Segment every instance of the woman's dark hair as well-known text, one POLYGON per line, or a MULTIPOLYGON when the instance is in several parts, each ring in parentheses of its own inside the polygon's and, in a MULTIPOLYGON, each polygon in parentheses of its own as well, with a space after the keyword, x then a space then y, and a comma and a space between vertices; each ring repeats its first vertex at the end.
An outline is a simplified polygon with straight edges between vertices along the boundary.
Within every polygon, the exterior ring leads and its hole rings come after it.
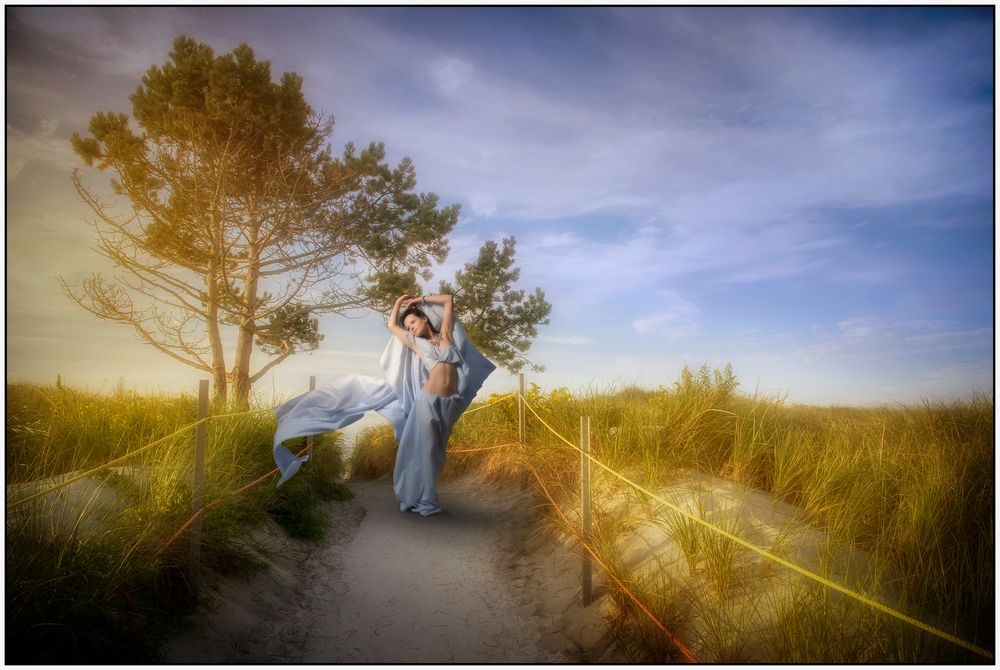
POLYGON ((403 311, 399 318, 399 324, 403 325, 407 316, 413 314, 419 317, 426 319, 432 330, 434 329, 426 315, 417 305, 412 305, 403 311))

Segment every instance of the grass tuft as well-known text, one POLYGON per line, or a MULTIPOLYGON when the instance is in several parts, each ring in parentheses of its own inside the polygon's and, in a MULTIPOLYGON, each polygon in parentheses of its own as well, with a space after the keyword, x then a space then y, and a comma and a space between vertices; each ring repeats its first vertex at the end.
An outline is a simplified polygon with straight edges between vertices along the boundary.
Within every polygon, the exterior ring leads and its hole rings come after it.
MULTIPOLYGON (((172 631, 188 623, 195 612, 188 580, 189 535, 185 532, 171 545, 164 544, 191 515, 193 429, 65 488, 7 511, 7 661, 15 663, 82 663, 157 662, 159 644, 172 631)), ((7 386, 7 477, 8 503, 131 452, 197 421, 197 399, 193 396, 144 396, 120 387, 106 396, 59 385, 11 384, 7 386)), ((237 497, 229 494, 273 469, 271 442, 276 427, 271 412, 212 420, 208 425, 204 503, 219 502, 202 517, 202 566, 222 574, 250 573, 263 567, 235 538, 248 536, 253 525, 272 514, 295 536, 319 538, 326 524, 321 501, 350 498, 351 492, 335 480, 343 468, 338 434, 319 436, 311 460, 294 479, 278 490, 270 478, 237 497)), ((212 414, 228 413, 227 407, 213 406, 212 414)))

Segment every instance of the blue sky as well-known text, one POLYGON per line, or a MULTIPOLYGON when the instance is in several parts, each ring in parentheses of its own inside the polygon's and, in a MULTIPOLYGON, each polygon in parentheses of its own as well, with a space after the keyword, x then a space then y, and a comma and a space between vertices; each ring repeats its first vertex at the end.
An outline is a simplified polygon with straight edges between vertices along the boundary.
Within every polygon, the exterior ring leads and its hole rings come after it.
MULTIPOLYGON (((55 379, 99 388, 119 381, 142 389, 187 390, 199 376, 144 346, 123 326, 99 322, 63 297, 54 276, 78 281, 98 266, 84 207, 68 179, 77 161, 67 141, 98 110, 130 111, 128 97, 149 65, 163 63, 177 34, 187 34, 223 53, 245 41, 279 73, 299 72, 310 105, 336 118, 332 146, 383 140, 393 161, 409 155, 417 165, 418 188, 463 206, 449 256, 428 288, 474 258, 483 241, 516 235, 522 288, 542 287, 554 310, 529 353, 547 372, 529 377, 546 388, 601 389, 635 383, 651 387, 674 382, 683 364, 732 365, 745 390, 784 395, 790 402, 867 404, 955 398, 993 389, 994 293, 993 7, 976 8, 510 8, 161 8, 7 7, 7 379, 55 379)), ((378 373, 376 360, 386 338, 381 316, 324 318, 322 350, 285 363, 261 384, 261 392, 290 395, 315 373, 321 380, 342 372, 378 373)), ((485 390, 508 390, 515 380, 500 371, 485 390)), ((85 169, 84 178, 97 185, 107 177, 85 169)))

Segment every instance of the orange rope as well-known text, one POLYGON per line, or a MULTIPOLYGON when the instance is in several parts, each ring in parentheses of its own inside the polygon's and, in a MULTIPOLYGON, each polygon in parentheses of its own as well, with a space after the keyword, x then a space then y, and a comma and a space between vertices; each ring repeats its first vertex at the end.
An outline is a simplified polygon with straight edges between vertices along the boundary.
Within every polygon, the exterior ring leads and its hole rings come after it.
POLYGON ((216 500, 208 505, 204 506, 197 511, 164 543, 161 546, 153 556, 154 560, 158 558, 163 552, 170 545, 201 516, 209 509, 217 504, 221 500, 216 500))
MULTIPOLYGON (((161 546, 154 555, 154 559, 159 557, 165 549, 169 546, 202 515, 210 509, 221 503, 226 497, 239 495, 260 483, 279 471, 279 468, 275 468, 253 481, 235 490, 224 495, 199 509, 164 543, 161 546)), ((297 454, 296 457, 301 457, 310 447, 306 447, 297 454)))
POLYGON ((580 542, 585 549, 604 571, 633 602, 647 615, 676 646, 689 661, 697 664, 698 660, 691 651, 658 620, 650 611, 613 573, 597 554, 576 530, 573 525, 565 515, 552 497, 536 469, 529 462, 524 463, 532 472, 552 506, 580 542))
MULTIPOLYGON (((265 480, 274 474, 280 472, 280 469, 276 467, 264 475, 244 486, 230 493, 229 495, 239 495, 265 480)), ((303 450, 299 455, 304 452, 303 450)))

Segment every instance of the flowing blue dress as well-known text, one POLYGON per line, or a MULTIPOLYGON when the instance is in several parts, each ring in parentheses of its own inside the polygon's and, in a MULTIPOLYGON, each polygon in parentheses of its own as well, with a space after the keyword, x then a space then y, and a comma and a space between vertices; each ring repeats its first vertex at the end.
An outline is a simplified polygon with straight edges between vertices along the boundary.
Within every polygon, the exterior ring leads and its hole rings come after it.
MULTIPOLYGON (((281 471, 280 486, 296 473, 309 456, 297 457, 281 444, 286 440, 326 432, 350 425, 373 409, 392 423, 398 447, 393 478, 394 490, 402 511, 412 511, 427 516, 441 511, 435 486, 445 463, 445 449, 454 424, 472 401, 486 379, 496 366, 481 355, 468 338, 463 326, 456 319, 453 332, 454 346, 439 350, 426 340, 414 337, 413 343, 422 353, 418 356, 395 336, 391 337, 380 359, 384 378, 353 374, 336 377, 314 390, 285 402, 274 409, 278 422, 274 440, 274 460, 281 471), (439 396, 422 391, 430 369, 439 362, 454 363, 458 378, 458 392, 451 396, 439 396)), ((428 303, 422 310, 438 331, 443 315, 443 306, 428 303)))

